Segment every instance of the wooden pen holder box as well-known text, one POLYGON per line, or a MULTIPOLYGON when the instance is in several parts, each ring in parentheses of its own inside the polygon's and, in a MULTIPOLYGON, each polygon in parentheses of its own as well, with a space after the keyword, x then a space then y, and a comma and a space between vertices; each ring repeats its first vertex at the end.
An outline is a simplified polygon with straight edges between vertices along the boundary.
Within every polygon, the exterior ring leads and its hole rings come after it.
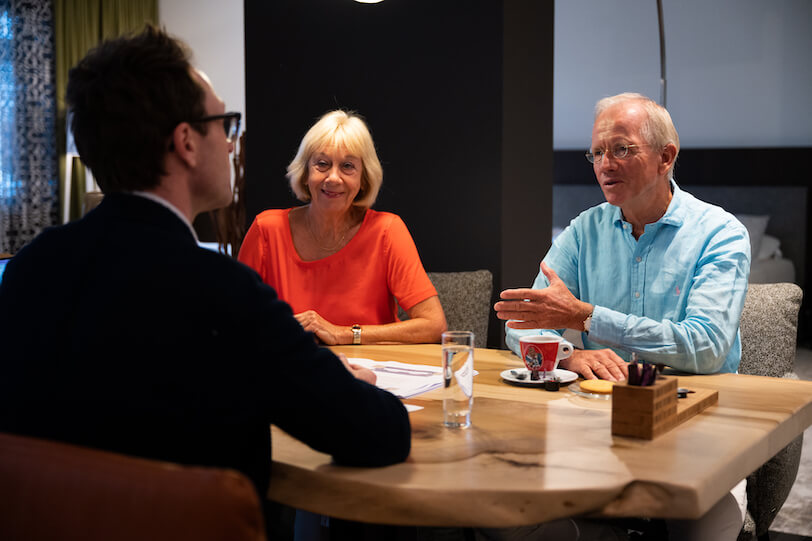
POLYGON ((648 439, 652 439, 676 426, 678 422, 677 415, 678 389, 677 378, 673 376, 660 376, 652 386, 634 386, 623 383, 615 384, 612 390, 612 434, 648 439))

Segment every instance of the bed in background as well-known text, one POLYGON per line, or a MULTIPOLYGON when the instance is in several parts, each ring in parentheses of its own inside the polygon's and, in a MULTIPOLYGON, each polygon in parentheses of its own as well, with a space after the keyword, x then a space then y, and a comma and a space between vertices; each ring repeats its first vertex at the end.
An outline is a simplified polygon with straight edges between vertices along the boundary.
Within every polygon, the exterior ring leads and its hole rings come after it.
POLYGON ((795 268, 792 260, 784 257, 781 247, 781 240, 777 237, 766 233, 770 218, 769 215, 736 214, 737 217, 747 229, 750 237, 752 258, 749 282, 754 283, 774 283, 785 282, 796 283, 795 268))

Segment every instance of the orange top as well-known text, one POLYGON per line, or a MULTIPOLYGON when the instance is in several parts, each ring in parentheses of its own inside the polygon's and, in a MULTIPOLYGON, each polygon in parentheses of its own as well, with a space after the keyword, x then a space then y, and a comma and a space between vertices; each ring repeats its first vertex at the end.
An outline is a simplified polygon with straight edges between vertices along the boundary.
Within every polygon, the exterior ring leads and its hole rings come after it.
POLYGON ((395 298, 405 310, 437 294, 422 265, 415 244, 403 221, 396 214, 367 210, 361 226, 355 235, 341 250, 325 258, 313 261, 303 261, 294 247, 289 220, 290 209, 272 209, 259 213, 245 236, 238 259, 258 272, 264 282, 276 289, 279 297, 289 303, 295 314, 310 309, 317 311, 323 318, 337 325, 369 324, 384 324, 397 321, 395 298))

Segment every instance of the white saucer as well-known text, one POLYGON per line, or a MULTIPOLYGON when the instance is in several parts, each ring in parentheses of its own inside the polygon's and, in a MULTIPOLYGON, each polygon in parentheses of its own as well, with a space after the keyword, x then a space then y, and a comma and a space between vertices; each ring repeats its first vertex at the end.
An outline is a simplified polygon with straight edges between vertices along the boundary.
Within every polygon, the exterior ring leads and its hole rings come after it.
MULTIPOLYGON (((530 371, 525 368, 516 368, 502 371, 500 375, 506 382, 522 386, 530 386, 532 387, 542 385, 546 382, 543 376, 538 380, 534 381, 530 379, 530 371), (524 375, 523 380, 513 374, 524 375)), ((566 384, 576 380, 578 375, 574 372, 563 369, 554 369, 554 377, 559 379, 561 384, 566 384)), ((548 372, 547 379, 551 379, 548 372)))

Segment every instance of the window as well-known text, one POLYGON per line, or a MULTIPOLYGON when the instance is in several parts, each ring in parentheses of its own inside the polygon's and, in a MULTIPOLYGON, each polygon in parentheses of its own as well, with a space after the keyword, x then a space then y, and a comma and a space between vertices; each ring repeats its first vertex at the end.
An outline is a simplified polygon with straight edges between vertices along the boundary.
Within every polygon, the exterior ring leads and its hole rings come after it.
POLYGON ((51 0, 0 0, 0 252, 14 253, 45 228, 56 223, 58 208, 58 173, 55 128, 54 42, 53 37, 52 4, 51 0))

